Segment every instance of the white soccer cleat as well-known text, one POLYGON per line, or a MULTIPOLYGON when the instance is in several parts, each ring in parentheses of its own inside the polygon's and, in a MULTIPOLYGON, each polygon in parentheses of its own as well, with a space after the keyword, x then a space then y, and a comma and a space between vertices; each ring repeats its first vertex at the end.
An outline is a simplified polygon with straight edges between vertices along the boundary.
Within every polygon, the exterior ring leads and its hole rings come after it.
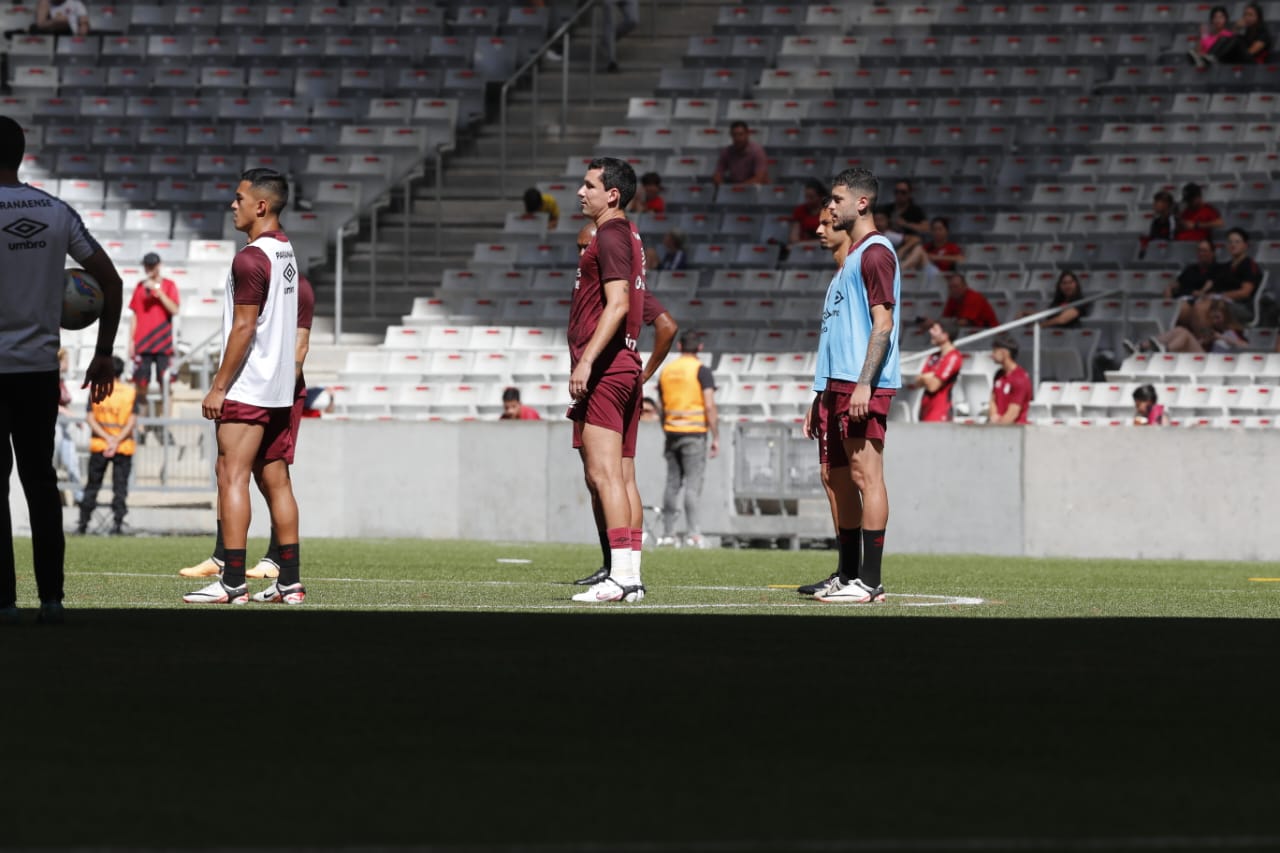
POLYGON ((705 549, 709 547, 702 535, 690 535, 685 538, 684 543, 685 547, 697 549, 705 549))
POLYGON ((247 584, 236 587, 229 587, 222 583, 221 579, 217 579, 212 583, 201 589, 183 596, 184 602, 199 604, 246 604, 249 599, 247 588, 247 584))
POLYGON ((182 577, 193 578, 213 577, 220 574, 223 564, 211 556, 200 563, 193 566, 182 568, 177 572, 182 577))
POLYGON ((846 584, 837 577, 815 596, 817 600, 829 603, 863 604, 872 603, 883 603, 885 599, 885 593, 883 585, 872 588, 863 583, 860 579, 855 578, 846 584))
POLYGON ((264 557, 258 563, 255 567, 246 571, 246 577, 252 579, 276 579, 279 575, 279 566, 273 561, 264 557))
POLYGON ((253 601, 267 603, 281 603, 291 605, 295 605, 303 603, 306 597, 306 591, 301 583, 283 586, 277 580, 264 590, 252 596, 253 601))
POLYGON ((678 547, 678 541, 676 537, 670 536, 661 536, 656 541, 656 547, 662 548, 663 547, 678 547))
POLYGON ((594 603, 623 601, 632 603, 642 601, 645 593, 644 585, 626 586, 621 585, 609 578, 572 597, 574 601, 594 603))

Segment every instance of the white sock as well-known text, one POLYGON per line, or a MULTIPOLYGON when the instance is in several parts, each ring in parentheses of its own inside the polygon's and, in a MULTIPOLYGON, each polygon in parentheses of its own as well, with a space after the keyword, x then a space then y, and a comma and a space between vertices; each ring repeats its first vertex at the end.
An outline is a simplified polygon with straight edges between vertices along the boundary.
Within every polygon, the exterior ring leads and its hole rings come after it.
POLYGON ((642 551, 638 549, 631 551, 631 567, 633 575, 636 579, 636 583, 640 582, 641 573, 642 551))
POLYGON ((611 548, 611 578, 621 586, 629 586, 638 583, 638 574, 633 565, 632 551, 629 546, 625 548, 611 548))

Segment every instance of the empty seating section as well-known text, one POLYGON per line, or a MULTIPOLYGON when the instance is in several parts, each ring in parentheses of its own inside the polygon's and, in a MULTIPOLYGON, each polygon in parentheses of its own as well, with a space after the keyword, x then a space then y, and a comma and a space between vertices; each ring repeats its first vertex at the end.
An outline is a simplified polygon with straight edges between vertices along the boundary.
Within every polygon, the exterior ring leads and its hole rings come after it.
MULTIPOLYGON (((29 130, 29 153, 22 171, 24 178, 75 203, 119 264, 135 267, 146 248, 157 248, 183 289, 183 315, 207 295, 204 286, 225 274, 226 261, 183 252, 203 242, 236 238, 225 212, 241 170, 263 164, 286 172, 312 210, 290 212, 289 232, 303 258, 321 258, 332 231, 419 164, 439 144, 453 141, 458 128, 483 116, 484 81, 506 76, 547 31, 549 10, 506 3, 463 8, 449 3, 382 4, 313 2, 262 4, 200 3, 91 5, 94 36, 14 35, 8 60, 10 93, 0 98, 0 113, 17 118, 29 130), (155 212, 144 223, 131 218, 140 211, 155 212)), ((5 7, 5 30, 23 28, 35 17, 35 3, 5 7)), ((185 346, 204 325, 197 320, 178 332, 185 346)))

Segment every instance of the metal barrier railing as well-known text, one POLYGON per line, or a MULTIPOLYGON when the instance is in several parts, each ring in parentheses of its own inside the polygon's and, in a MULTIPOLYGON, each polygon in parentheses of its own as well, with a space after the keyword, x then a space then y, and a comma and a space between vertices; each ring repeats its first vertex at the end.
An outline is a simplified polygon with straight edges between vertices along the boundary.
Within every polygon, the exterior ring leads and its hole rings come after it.
MULTIPOLYGON (((217 489, 215 466, 217 451, 214 423, 201 419, 139 418, 137 422, 130 489, 134 491, 206 492, 217 489)), ((88 443, 90 432, 84 419, 69 419, 68 423, 76 438, 76 454, 80 488, 87 480, 88 443)), ((104 485, 110 485, 109 476, 104 485)))

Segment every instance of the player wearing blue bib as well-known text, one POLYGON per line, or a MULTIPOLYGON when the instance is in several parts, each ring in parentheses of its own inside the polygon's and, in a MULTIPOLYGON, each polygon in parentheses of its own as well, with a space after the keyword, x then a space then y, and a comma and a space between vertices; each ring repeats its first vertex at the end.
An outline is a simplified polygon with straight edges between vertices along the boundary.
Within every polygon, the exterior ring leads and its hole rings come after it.
POLYGON ((831 284, 824 305, 814 386, 820 397, 810 415, 812 431, 822 435, 830 450, 829 476, 835 478, 847 471, 855 490, 832 488, 839 525, 850 533, 842 538, 840 571, 814 595, 820 601, 836 603, 874 603, 886 600, 880 574, 888 515, 888 501, 883 472, 883 455, 888 415, 894 393, 901 385, 898 350, 899 328, 900 274, 896 255, 889 241, 874 228, 873 213, 878 193, 878 180, 866 169, 850 169, 835 177, 828 206, 833 228, 848 234, 850 248, 840 271, 831 284))

